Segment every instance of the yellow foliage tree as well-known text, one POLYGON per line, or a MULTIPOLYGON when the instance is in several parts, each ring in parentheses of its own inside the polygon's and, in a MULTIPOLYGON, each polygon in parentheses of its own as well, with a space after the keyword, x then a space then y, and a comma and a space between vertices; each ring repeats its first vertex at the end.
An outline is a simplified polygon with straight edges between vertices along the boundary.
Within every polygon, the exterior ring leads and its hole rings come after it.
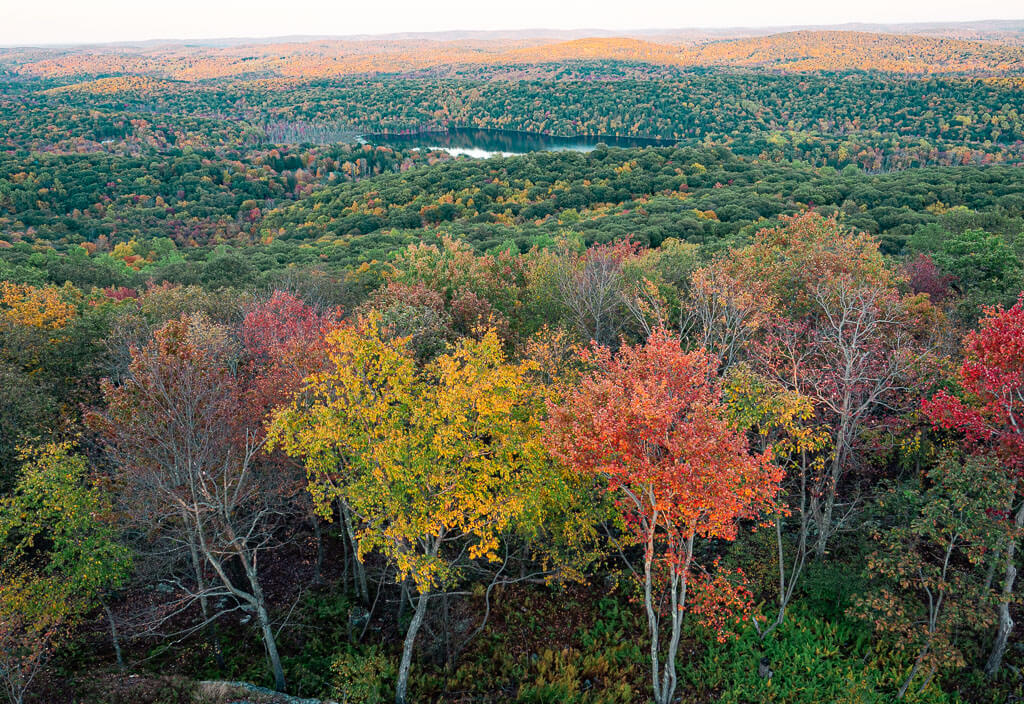
MULTIPOLYGON (((731 368, 723 381, 723 392, 729 418, 733 425, 746 431, 753 447, 762 452, 769 452, 773 462, 785 472, 778 508, 773 515, 775 538, 775 559, 778 570, 778 613, 762 633, 762 638, 782 624, 809 552, 809 533, 811 522, 809 496, 814 479, 823 474, 827 454, 831 447, 829 428, 820 422, 812 399, 758 374, 745 362, 731 368), (784 523, 789 516, 795 516, 797 525, 795 545, 786 545, 784 523)), ((752 624, 760 631, 756 618, 752 624)))
POLYGON ((7 281, 0 281, 0 321, 8 325, 18 325, 47 330, 56 330, 67 326, 76 316, 76 307, 69 299, 78 291, 69 286, 62 289, 52 287, 38 287, 26 284, 18 284, 7 281))
POLYGON ((493 329, 477 340, 465 338, 423 370, 417 367, 403 339, 388 340, 373 317, 328 335, 329 370, 309 377, 303 393, 273 418, 269 444, 305 461, 311 492, 320 511, 329 517, 331 500, 343 499, 359 520, 358 542, 360 555, 374 550, 395 562, 399 581, 411 580, 418 593, 416 609, 406 635, 396 688, 396 702, 404 703, 415 636, 424 619, 430 596, 457 580, 460 559, 497 561, 502 537, 533 512, 561 476, 547 459, 539 439, 542 393, 528 378, 531 363, 510 364, 493 329))

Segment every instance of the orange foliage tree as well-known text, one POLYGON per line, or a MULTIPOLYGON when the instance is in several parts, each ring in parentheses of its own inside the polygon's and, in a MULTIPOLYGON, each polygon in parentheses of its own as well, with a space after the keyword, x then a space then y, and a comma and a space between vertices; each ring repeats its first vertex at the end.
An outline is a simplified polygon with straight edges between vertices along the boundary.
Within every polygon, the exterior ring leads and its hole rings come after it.
POLYGON ((739 519, 754 518, 772 506, 783 472, 770 462, 769 453, 750 455, 745 436, 729 427, 715 374, 718 362, 704 351, 684 353, 674 336, 660 328, 642 346, 623 345, 615 356, 608 348, 596 347, 584 354, 594 368, 560 405, 553 406, 548 424, 550 450, 576 472, 601 478, 613 494, 625 524, 643 550, 643 597, 651 639, 650 653, 654 699, 657 704, 672 702, 677 680, 675 664, 688 588, 697 580, 707 588, 699 601, 702 611, 712 610, 708 602, 736 603, 736 593, 722 577, 702 579, 708 572, 696 562, 694 546, 697 538, 731 540, 737 536, 739 519))

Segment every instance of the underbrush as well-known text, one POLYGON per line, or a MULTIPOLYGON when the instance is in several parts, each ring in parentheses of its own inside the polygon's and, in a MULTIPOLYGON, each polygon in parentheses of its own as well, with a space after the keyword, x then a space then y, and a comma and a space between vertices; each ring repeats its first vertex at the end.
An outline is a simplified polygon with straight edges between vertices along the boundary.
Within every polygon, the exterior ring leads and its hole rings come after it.
MULTIPOLYGON (((639 604, 624 593, 581 585, 553 586, 514 586, 495 596, 488 624, 447 664, 426 638, 419 645, 410 680, 410 700, 440 704, 645 704, 650 701, 647 625, 639 604)), ((682 704, 818 704, 881 704, 895 701, 895 693, 907 671, 907 663, 874 639, 870 625, 846 614, 850 590, 861 589, 856 577, 842 578, 833 571, 810 569, 804 585, 813 596, 797 598, 783 623, 763 639, 749 624, 724 643, 697 622, 688 621, 680 647, 678 695, 682 704)), ((358 600, 341 590, 326 585, 310 592, 293 608, 281 642, 290 694, 356 704, 383 704, 392 701, 401 646, 401 624, 394 623, 394 614, 380 614, 368 624, 358 600)), ((224 671, 215 670, 209 644, 198 638, 172 652, 133 652, 146 667, 133 676, 89 660, 78 660, 81 669, 73 674, 75 696, 46 699, 46 704, 65 701, 81 704, 220 704, 228 695, 212 697, 195 682, 200 679, 243 680, 267 686, 265 662, 257 640, 240 633, 221 631, 224 671)), ((961 672, 956 681, 933 680, 923 691, 910 691, 904 701, 908 704, 957 704, 961 702, 1002 703, 1024 695, 1024 686, 1011 668, 1018 655, 1012 645, 1007 669, 996 683, 975 671, 961 672)), ((472 615, 478 606, 469 596, 463 604, 472 615)))
POLYGON ((422 684, 435 690, 444 685, 443 691, 437 691, 438 701, 448 702, 479 701, 512 701, 527 704, 624 704, 644 700, 645 671, 642 643, 637 637, 644 627, 629 604, 611 596, 587 600, 582 593, 563 592, 558 600, 550 599, 546 593, 516 592, 516 602, 507 603, 496 617, 494 626, 485 632, 452 674, 442 678, 428 674, 422 678, 422 684))
MULTIPOLYGON (((702 656, 680 668, 686 683, 685 688, 697 692, 717 692, 721 704, 816 704, 821 701, 839 704, 881 704, 892 700, 891 695, 880 691, 880 674, 866 659, 869 653, 870 633, 858 624, 842 621, 830 623, 803 610, 794 610, 783 623, 763 640, 751 626, 745 629, 734 639, 721 644, 711 638, 706 639, 702 656)), ((919 700, 941 702, 945 699, 919 700)))

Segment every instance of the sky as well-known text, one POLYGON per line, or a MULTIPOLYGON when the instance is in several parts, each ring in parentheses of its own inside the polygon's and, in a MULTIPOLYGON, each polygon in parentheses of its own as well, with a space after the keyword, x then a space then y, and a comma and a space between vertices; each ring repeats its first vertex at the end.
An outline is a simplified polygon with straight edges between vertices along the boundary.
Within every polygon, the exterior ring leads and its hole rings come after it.
POLYGON ((597 28, 611 30, 836 24, 850 22, 888 23, 922 21, 962 21, 988 19, 1021 19, 1024 15, 1021 0, 864 0, 852 3, 811 0, 700 0, 520 0, 499 3, 494 0, 388 0, 376 3, 363 0, 69 0, 0 0, 0 45, 15 46, 61 43, 90 43, 120 41, 304 35, 341 35, 458 30, 563 29, 597 28))

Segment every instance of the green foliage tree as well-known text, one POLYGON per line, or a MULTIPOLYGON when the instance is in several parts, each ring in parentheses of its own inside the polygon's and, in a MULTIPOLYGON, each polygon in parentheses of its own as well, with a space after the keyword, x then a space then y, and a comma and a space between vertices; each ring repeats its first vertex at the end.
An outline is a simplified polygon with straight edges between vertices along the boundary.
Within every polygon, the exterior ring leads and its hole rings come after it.
POLYGON ((880 548, 868 556, 867 573, 873 581, 871 592, 856 596, 851 611, 872 624, 879 637, 892 649, 897 666, 903 673, 897 687, 896 697, 901 700, 910 692, 924 693, 937 676, 967 665, 964 649, 973 650, 978 635, 995 621, 995 601, 983 573, 990 554, 1003 542, 1005 531, 991 511, 1010 502, 1013 491, 1012 481, 988 459, 974 458, 963 460, 950 451, 917 482, 891 488, 879 503, 888 525, 873 536, 880 548))
POLYGON ((21 474, 14 492, 0 500, 0 681, 10 702, 20 704, 44 660, 80 620, 101 603, 106 591, 116 587, 126 579, 132 562, 129 551, 117 541, 118 531, 113 520, 110 497, 93 479, 84 457, 74 454, 68 444, 52 444, 24 453, 21 474))

